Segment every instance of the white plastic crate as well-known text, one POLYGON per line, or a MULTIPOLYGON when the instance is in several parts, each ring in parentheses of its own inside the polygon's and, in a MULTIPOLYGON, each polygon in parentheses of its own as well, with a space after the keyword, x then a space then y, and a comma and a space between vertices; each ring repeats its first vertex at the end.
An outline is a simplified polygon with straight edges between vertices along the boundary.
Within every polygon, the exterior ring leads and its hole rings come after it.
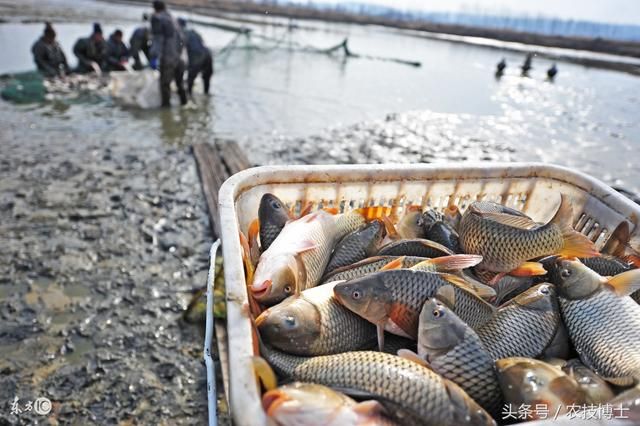
POLYGON ((640 207, 601 182, 584 174, 566 168, 536 163, 463 163, 448 165, 362 165, 338 166, 268 166, 249 169, 230 177, 220 189, 219 197, 227 304, 227 315, 230 394, 230 409, 235 423, 239 425, 266 425, 266 417, 263 411, 250 360, 253 345, 239 235, 240 230, 246 234, 249 223, 256 218, 261 197, 267 192, 275 193, 286 205, 300 207, 311 201, 314 208, 337 207, 341 212, 369 205, 396 206, 401 217, 404 206, 419 205, 440 210, 453 203, 463 211, 474 200, 492 200, 521 210, 538 222, 548 222, 557 208, 562 193, 572 200, 574 228, 588 236, 601 248, 619 226, 628 226, 632 234, 632 246, 637 251, 640 245, 640 233, 636 224, 640 211, 640 207))

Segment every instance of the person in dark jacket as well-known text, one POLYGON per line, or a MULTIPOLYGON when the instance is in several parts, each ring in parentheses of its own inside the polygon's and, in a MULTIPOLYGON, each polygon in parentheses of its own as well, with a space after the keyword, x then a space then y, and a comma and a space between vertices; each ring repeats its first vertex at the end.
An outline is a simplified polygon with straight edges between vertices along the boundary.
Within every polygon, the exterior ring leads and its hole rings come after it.
POLYGON ((151 18, 152 42, 150 52, 152 58, 151 63, 152 68, 159 68, 160 74, 160 88, 163 107, 170 107, 170 87, 171 81, 175 81, 182 106, 187 103, 187 98, 184 86, 183 77, 185 66, 182 56, 183 48, 183 34, 177 23, 167 11, 164 2, 158 0, 153 1, 153 7, 155 11, 151 18))
MULTIPOLYGON (((149 51, 150 39, 150 30, 146 25, 135 29, 130 39, 130 54, 134 61, 133 70, 141 70, 143 67, 140 57, 140 52, 142 52, 149 63, 151 59, 149 51)), ((143 15, 143 21, 148 21, 148 16, 145 12, 143 15)))
POLYGON ((93 32, 89 37, 78 39, 74 46, 73 51, 78 59, 77 73, 100 72, 105 64, 107 49, 107 45, 103 37, 102 29, 99 23, 94 23, 93 32))
POLYGON ((123 41, 123 34, 121 30, 117 29, 109 38, 107 43, 108 47, 106 61, 107 71, 122 71, 126 70, 126 64, 128 63, 129 51, 123 41))
POLYGON ((60 45, 56 40, 56 33, 51 24, 47 22, 42 36, 36 41, 32 47, 32 51, 37 68, 46 77, 54 77, 63 76, 69 73, 70 69, 67 62, 66 57, 60 45))
POLYGON ((201 72, 203 81, 205 94, 209 93, 210 82, 213 72, 213 57, 210 49, 205 46, 201 35, 194 30, 186 28, 186 21, 183 19, 177 19, 183 30, 185 38, 185 42, 188 58, 188 68, 187 91, 191 96, 195 79, 201 72))

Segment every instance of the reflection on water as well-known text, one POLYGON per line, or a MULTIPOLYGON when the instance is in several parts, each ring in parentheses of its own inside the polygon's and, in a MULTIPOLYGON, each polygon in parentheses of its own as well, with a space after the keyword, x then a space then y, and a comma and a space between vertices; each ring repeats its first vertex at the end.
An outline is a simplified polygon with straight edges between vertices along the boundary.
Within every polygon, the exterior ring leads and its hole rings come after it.
MULTIPOLYGON (((640 172, 636 166, 640 157, 633 143, 640 138, 640 123, 637 119, 640 80, 633 76, 560 62, 555 82, 546 81, 546 72, 551 62, 535 58, 528 78, 519 77, 522 54, 415 37, 377 27, 314 23, 315 29, 289 32, 282 28, 255 26, 255 33, 277 39, 278 43, 257 38, 237 40, 236 49, 217 56, 212 97, 198 96, 191 108, 166 111, 139 111, 120 108, 103 101, 93 105, 53 102, 35 108, 0 104, 4 117, 29 112, 40 125, 29 132, 32 140, 48 126, 69 126, 85 129, 90 138, 123 138, 137 144, 168 143, 182 145, 224 136, 240 140, 256 163, 384 161, 432 161, 446 153, 456 153, 444 158, 475 160, 485 158, 550 161, 578 168, 611 182, 639 189, 640 172), (356 53, 395 57, 421 61, 424 66, 418 68, 392 63, 299 52, 299 44, 328 47, 348 36, 350 48, 356 53), (494 75, 496 62, 504 56, 508 66, 500 79, 494 75), (421 129, 417 132, 407 131, 411 141, 395 133, 405 127, 421 129), (40 123, 38 116, 50 116, 52 120, 40 123), (370 138, 386 132, 392 136, 370 138), (400 113, 384 121, 388 114, 400 113)), ((0 66, 0 72, 32 68, 29 47, 43 28, 36 24, 0 24, 0 50, 13 52, 0 66)), ((88 32, 89 23, 56 25, 64 48, 69 53, 74 39, 88 32)), ((195 25, 210 46, 218 50, 234 38, 234 34, 209 27, 195 25)), ((123 18, 122 23, 105 23, 106 33, 120 26, 128 34, 136 24, 123 18)))

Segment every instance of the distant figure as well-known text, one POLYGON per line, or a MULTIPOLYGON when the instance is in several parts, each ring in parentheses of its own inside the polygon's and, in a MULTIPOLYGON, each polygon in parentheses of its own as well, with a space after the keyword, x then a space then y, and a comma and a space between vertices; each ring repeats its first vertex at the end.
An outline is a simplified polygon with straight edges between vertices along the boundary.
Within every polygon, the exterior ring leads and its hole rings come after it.
POLYGON ((554 62, 551 67, 547 71, 547 75, 549 80, 553 80, 557 74, 558 72, 557 66, 554 62))
POLYGON ((107 52, 107 44, 104 40, 101 25, 98 23, 94 23, 92 34, 88 37, 78 39, 74 46, 73 51, 78 59, 78 66, 76 71, 79 73, 84 73, 95 72, 100 73, 105 65, 105 63, 107 52))
MULTIPOLYGON (((149 51, 150 41, 150 31, 146 25, 135 29, 130 39, 130 54, 134 61, 133 70, 140 70, 144 68, 140 59, 140 52, 142 52, 149 63, 151 59, 149 51)), ((146 12, 143 16, 143 21, 148 21, 149 18, 146 12)))
POLYGON ((183 49, 183 35, 181 30, 178 25, 167 11, 164 2, 158 0, 153 1, 153 7, 155 11, 151 18, 152 42, 150 52, 152 58, 151 63, 151 67, 155 69, 159 67, 160 75, 160 88, 163 107, 170 107, 170 87, 171 81, 175 81, 182 105, 187 104, 187 96, 184 88, 183 77, 185 65, 181 57, 183 49))
POLYGON ((495 75, 498 79, 504 74, 504 70, 505 70, 507 66, 505 58, 502 58, 500 62, 497 64, 496 69, 495 75))
POLYGON ((32 51, 37 68, 46 77, 54 77, 63 76, 69 73, 70 69, 67 62, 66 57, 60 45, 56 40, 56 33, 51 24, 47 22, 42 36, 36 41, 32 47, 32 51))
POLYGON ((107 71, 125 71, 129 56, 129 51, 123 41, 123 34, 121 30, 117 29, 109 38, 107 43, 108 47, 106 61, 107 71))
POLYGON ((204 86, 204 93, 209 94, 210 81, 213 73, 213 59, 211 51, 205 46, 201 35, 194 30, 186 28, 187 22, 183 19, 177 19, 184 32, 185 38, 185 42, 188 58, 188 73, 187 88, 189 95, 192 95, 193 86, 198 74, 202 73, 202 78, 204 86))
POLYGON ((529 71, 532 67, 532 63, 533 55, 532 53, 528 53, 522 66, 521 67, 522 72, 522 76, 528 76, 529 71))

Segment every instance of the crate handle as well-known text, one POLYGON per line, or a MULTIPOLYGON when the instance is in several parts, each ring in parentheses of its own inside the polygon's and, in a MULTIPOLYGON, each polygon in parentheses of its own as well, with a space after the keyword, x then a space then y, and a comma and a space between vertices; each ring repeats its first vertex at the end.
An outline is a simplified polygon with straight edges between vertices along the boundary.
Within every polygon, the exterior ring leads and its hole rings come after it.
POLYGON ((214 317, 213 313, 214 297, 214 286, 215 280, 217 252, 220 245, 220 238, 212 244, 210 251, 210 265, 207 278, 207 306, 204 349, 204 359, 206 367, 207 379, 207 391, 209 426, 217 426, 217 400, 216 385, 215 366, 211 354, 211 345, 214 327, 214 317))

